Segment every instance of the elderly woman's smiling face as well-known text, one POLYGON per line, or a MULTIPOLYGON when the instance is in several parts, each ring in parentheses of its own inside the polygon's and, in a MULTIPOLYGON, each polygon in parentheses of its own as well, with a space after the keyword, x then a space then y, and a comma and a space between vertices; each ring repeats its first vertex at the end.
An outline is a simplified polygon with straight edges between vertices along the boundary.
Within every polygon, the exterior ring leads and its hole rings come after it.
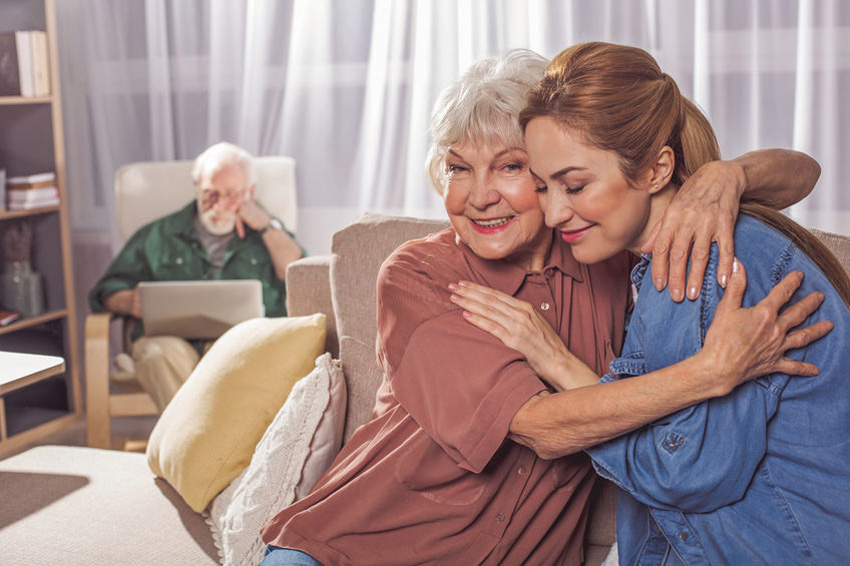
POLYGON ((551 241, 551 232, 544 227, 542 213, 535 190, 536 184, 529 170, 527 152, 521 147, 509 147, 499 144, 477 143, 473 140, 452 147, 446 158, 447 176, 443 192, 444 204, 450 220, 459 237, 479 256, 486 259, 506 259, 530 270, 542 269, 551 241))

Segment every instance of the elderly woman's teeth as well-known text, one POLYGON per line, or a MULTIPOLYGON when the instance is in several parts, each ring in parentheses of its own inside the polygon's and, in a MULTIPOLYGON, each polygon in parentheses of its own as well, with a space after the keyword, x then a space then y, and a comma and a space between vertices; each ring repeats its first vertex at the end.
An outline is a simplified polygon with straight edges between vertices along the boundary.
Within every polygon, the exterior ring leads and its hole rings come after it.
POLYGON ((503 218, 483 220, 473 220, 473 222, 480 226, 485 227, 494 227, 499 226, 505 224, 511 220, 511 217, 503 217, 503 218))

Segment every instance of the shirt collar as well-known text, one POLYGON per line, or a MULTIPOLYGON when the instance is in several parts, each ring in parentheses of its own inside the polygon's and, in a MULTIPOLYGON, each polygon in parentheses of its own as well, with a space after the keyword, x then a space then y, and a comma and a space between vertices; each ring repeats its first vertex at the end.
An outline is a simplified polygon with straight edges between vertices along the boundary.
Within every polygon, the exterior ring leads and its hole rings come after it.
POLYGON ((639 290, 651 260, 651 254, 642 254, 639 262, 634 265, 630 275, 631 281, 635 286, 637 290, 639 290))
MULTIPOLYGON (((504 260, 490 260, 482 258, 474 253, 455 233, 455 242, 473 271, 481 276, 486 284, 493 288, 514 296, 526 279, 529 272, 515 264, 504 260)), ((583 281, 581 264, 574 258, 568 245, 559 238, 554 237, 554 231, 552 231, 553 236, 550 251, 542 272, 545 273, 551 270, 558 270, 577 281, 583 281)))

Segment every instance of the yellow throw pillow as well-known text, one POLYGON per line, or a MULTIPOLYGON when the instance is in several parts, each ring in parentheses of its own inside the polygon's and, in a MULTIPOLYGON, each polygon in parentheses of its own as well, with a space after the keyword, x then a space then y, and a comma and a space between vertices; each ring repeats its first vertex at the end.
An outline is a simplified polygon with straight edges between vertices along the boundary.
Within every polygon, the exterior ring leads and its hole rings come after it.
POLYGON ((147 448, 147 460, 152 471, 171 485, 195 512, 202 512, 213 498, 247 467, 257 444, 286 399, 295 383, 313 370, 316 358, 324 351, 326 321, 323 313, 301 317, 259 318, 246 321, 231 328, 214 343, 166 408, 152 431, 147 448))

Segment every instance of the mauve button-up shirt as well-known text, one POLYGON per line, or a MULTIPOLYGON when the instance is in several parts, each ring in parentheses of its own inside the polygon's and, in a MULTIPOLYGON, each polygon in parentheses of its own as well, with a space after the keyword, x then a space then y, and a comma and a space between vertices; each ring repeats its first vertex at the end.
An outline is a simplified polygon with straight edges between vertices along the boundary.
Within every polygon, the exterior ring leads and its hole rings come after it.
POLYGON ((280 512, 262 531, 266 543, 306 552, 327 566, 477 565, 581 565, 588 500, 596 478, 584 453, 545 461, 529 449, 508 439, 510 421, 521 406, 546 388, 518 352, 467 322, 449 298, 448 283, 468 280, 487 285, 535 305, 575 355, 601 374, 621 345, 629 291, 629 258, 624 254, 592 266, 579 265, 561 239, 555 237, 547 263, 541 272, 527 272, 512 263, 480 259, 449 229, 401 246, 383 265, 378 278, 378 358, 385 375, 372 419, 358 429, 308 496, 280 512))

